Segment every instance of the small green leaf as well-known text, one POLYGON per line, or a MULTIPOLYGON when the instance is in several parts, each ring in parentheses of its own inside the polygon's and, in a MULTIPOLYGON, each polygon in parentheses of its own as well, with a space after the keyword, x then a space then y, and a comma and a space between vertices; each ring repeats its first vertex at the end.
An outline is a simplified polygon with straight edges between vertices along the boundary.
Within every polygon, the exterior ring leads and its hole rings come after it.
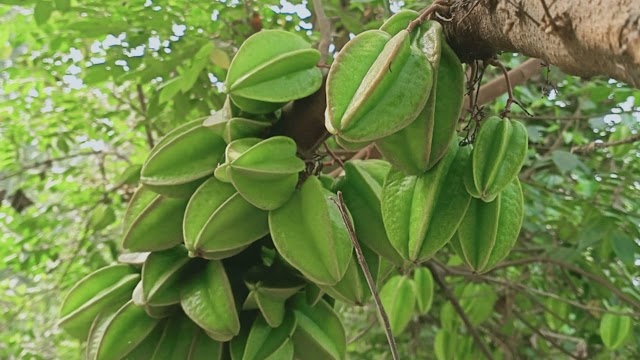
POLYGON ((578 157, 575 155, 565 151, 557 150, 552 152, 552 159, 555 164, 562 173, 574 170, 581 163, 578 157))
POLYGON ((635 259, 635 254, 640 253, 640 249, 636 243, 633 238, 621 231, 617 230, 612 232, 610 240, 614 251, 618 257, 625 265, 629 266, 633 266, 635 259))
POLYGON ((170 100, 182 89, 183 85, 183 77, 178 76, 166 82, 162 85, 160 94, 159 103, 161 104, 166 102, 170 100))
POLYGON ((65 12, 71 9, 71 0, 55 0, 55 6, 58 11, 65 12))
POLYGON ((119 187, 123 185, 133 185, 138 183, 140 178, 140 173, 143 165, 138 164, 134 164, 126 168, 117 178, 115 182, 114 187, 119 187))
POLYGON ((46 1, 42 0, 36 3, 34 10, 34 18, 38 26, 42 25, 46 23, 50 17, 54 9, 53 3, 50 1, 46 1))
POLYGON ((89 227, 95 231, 99 231, 105 228, 109 225, 113 223, 116 219, 114 211, 111 207, 105 204, 100 204, 93 210, 89 219, 89 227))
POLYGON ((211 52, 210 57, 210 61, 215 65, 225 70, 229 69, 230 62, 231 62, 228 54, 224 51, 220 49, 216 48, 214 48, 211 52))

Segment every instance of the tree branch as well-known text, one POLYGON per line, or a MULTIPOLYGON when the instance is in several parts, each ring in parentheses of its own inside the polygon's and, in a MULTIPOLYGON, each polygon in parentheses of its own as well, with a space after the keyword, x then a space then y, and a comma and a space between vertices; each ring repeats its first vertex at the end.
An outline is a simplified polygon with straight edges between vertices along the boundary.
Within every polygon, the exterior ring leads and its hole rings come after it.
POLYGON ((318 45, 318 49, 321 55, 320 60, 320 64, 326 64, 326 61, 330 45, 332 40, 331 33, 331 23, 326 15, 322 4, 322 0, 313 0, 313 8, 316 18, 316 23, 321 36, 320 41, 318 45))
POLYGON ((557 260, 544 257, 533 257, 500 263, 490 271, 487 274, 502 268, 514 266, 528 265, 534 263, 547 263, 559 266, 566 269, 577 273, 585 277, 590 279, 609 290, 626 303, 636 309, 640 309, 640 301, 636 300, 632 298, 606 279, 586 271, 579 267, 557 260))
POLYGON ((141 85, 137 84, 136 88, 137 92, 138 102, 139 100, 141 113, 144 116, 145 120, 144 126, 148 144, 150 148, 154 148, 154 141, 149 122, 149 119, 147 115, 147 111, 145 98, 143 90, 141 85))
MULTIPOLYGON (((535 59, 529 59, 518 66, 512 69, 507 73, 512 86, 514 87, 525 83, 532 77, 540 73, 540 69, 544 64, 543 60, 535 59)), ((505 79, 502 75, 481 86, 477 99, 477 106, 481 106, 491 102, 506 93, 507 93, 508 89, 505 79)), ((468 98, 465 98, 465 108, 469 108, 469 103, 468 98)))
POLYGON ((640 11, 635 1, 605 1, 589 2, 588 7, 583 0, 554 1, 552 8, 545 9, 546 5, 539 0, 484 0, 477 3, 466 0, 455 0, 451 8, 453 21, 443 23, 448 42, 463 62, 488 59, 500 52, 518 52, 524 55, 541 59, 560 68, 564 73, 585 77, 604 75, 626 82, 636 87, 640 86, 640 11))
POLYGON ((597 149, 615 146, 632 143, 640 141, 640 134, 636 134, 617 141, 605 142, 593 142, 583 146, 572 147, 571 152, 574 153, 588 153, 593 151, 597 149))
POLYGON ((32 163, 24 166, 19 169, 4 175, 0 176, 0 181, 19 175, 29 170, 35 169, 44 166, 50 166, 53 162, 57 162, 87 156, 100 156, 111 155, 115 156, 124 161, 130 164, 130 160, 125 156, 114 151, 89 151, 91 152, 86 152, 71 154, 32 163))

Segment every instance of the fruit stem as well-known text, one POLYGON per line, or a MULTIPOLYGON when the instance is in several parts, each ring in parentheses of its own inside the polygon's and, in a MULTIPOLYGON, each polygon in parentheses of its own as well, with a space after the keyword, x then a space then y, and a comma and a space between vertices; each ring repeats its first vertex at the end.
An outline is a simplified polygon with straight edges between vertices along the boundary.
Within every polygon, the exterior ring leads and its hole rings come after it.
POLYGON ((509 76, 508 71, 504 65, 496 58, 492 58, 487 62, 491 65, 500 69, 503 74, 506 83, 508 95, 508 99, 504 109, 501 114, 501 118, 506 118, 509 114, 511 110, 511 106, 515 103, 528 115, 530 115, 529 113, 515 97, 513 93, 513 90, 509 76))
POLYGON ((415 28, 415 27, 419 26, 434 15, 435 13, 440 12, 449 12, 450 9, 449 2, 445 0, 435 0, 431 5, 424 9, 416 19, 410 22, 406 29, 410 34, 415 28))
POLYGON ((384 325, 384 329, 391 352, 393 360, 398 360, 399 356, 396 343, 392 332, 390 322, 387 314, 383 306, 376 288, 376 285, 365 259, 361 248, 357 239, 353 225, 349 217, 345 202, 341 191, 337 191, 337 200, 334 198, 332 199, 338 207, 352 243, 355 249, 357 259, 366 279, 369 288, 373 296, 377 310, 384 325))

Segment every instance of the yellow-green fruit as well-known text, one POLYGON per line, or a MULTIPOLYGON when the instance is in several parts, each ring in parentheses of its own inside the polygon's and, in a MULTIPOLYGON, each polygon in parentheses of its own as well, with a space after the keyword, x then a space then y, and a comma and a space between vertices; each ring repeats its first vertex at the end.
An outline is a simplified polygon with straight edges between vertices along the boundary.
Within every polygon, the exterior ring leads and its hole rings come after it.
POLYGON ((203 126, 209 129, 216 134, 222 137, 227 144, 235 140, 246 138, 260 138, 266 135, 269 128, 272 124, 268 121, 251 118, 235 117, 230 116, 232 111, 229 104, 225 103, 224 107, 210 116, 203 122, 203 126))
POLYGON ((417 263, 423 262, 432 256, 452 238, 469 205, 471 198, 465 190, 463 182, 463 175, 470 151, 468 147, 459 147, 456 139, 452 137, 449 149, 445 157, 431 170, 419 176, 407 176, 399 170, 391 170, 386 178, 382 193, 382 215, 386 232, 392 245, 405 260, 417 263))
POLYGON ((88 275, 77 283, 69 292, 62 303, 58 325, 71 335, 80 339, 86 338, 94 320, 101 313, 117 309, 130 299, 134 288, 140 280, 140 276, 132 266, 121 264, 102 268, 88 275))
POLYGON ((212 175, 217 165, 222 158, 226 144, 221 137, 202 125, 202 118, 185 124, 175 129, 169 133, 153 148, 143 166, 141 172, 140 182, 155 192, 172 197, 189 197, 204 180, 208 176, 212 175))
MULTIPOLYGON (((298 181, 298 174, 305 169, 305 162, 296 156, 297 148, 293 139, 283 136, 276 136, 258 142, 244 151, 236 157, 228 155, 232 160, 228 159, 228 168, 227 172, 230 180, 241 196, 254 206, 264 210, 274 210, 286 203, 294 192, 298 181)), ((234 142, 227 146, 235 149, 234 142)))
POLYGON ((305 286, 305 282, 299 277, 292 274, 290 270, 276 263, 270 267, 262 266, 257 266, 250 269, 244 276, 244 281, 249 293, 243 304, 243 310, 259 309, 265 321, 272 327, 279 327, 284 320, 286 311, 285 302, 292 296, 305 286))
POLYGON ((275 210, 270 211, 269 216, 270 231, 273 242, 280 255, 290 264, 298 270, 308 279, 318 284, 335 285, 342 279, 350 262, 353 248, 351 241, 337 204, 334 201, 336 195, 325 189, 317 177, 310 177, 285 205, 275 210))
POLYGON ((180 303, 180 299, 179 295, 181 286, 189 269, 189 263, 193 264, 192 259, 188 257, 186 249, 182 246, 181 246, 158 252, 154 252, 149 255, 144 264, 142 270, 142 291, 147 304, 154 306, 162 306, 180 303))
MULTIPOLYGON (((147 315, 153 318, 159 319, 163 319, 168 317, 177 312, 180 308, 179 304, 161 305, 150 305, 147 300, 143 291, 142 281, 140 281, 135 288, 131 296, 131 299, 136 306, 143 308, 147 315)), ((179 289, 176 289, 178 294, 179 296, 179 289)))
POLYGON ((218 342, 208 337, 204 331, 202 330, 184 314, 180 312, 168 319, 162 327, 162 332, 158 339, 155 347, 151 353, 151 357, 147 353, 147 359, 154 360, 207 360, 205 359, 218 360, 222 358, 223 343, 218 342))
POLYGON ((329 304, 325 301, 321 300, 314 306, 310 306, 307 302, 304 295, 299 295, 292 299, 291 306, 294 312, 297 322, 297 327, 293 334, 292 339, 295 351, 295 357, 298 359, 313 360, 339 360, 346 359, 346 335, 342 322, 337 314, 329 304))
POLYGON ((392 333, 396 336, 400 335, 407 327, 415 311, 416 301, 413 282, 411 279, 403 275, 398 275, 389 278, 380 291, 380 297, 382 304, 388 315, 392 333))
POLYGON ((207 258, 222 258, 234 255, 255 241, 268 234, 268 212, 257 208, 250 203, 237 192, 233 185, 222 182, 216 178, 210 178, 198 188, 189 201, 184 215, 183 228, 184 241, 187 249, 192 255, 207 258))
POLYGON ((345 202, 352 216, 357 237, 359 241, 370 248, 378 254, 398 266, 404 266, 404 260, 391 243, 384 228, 381 206, 382 187, 386 176, 390 169, 389 163, 381 160, 350 160, 344 164, 345 176, 340 179, 336 186, 336 191, 341 191, 345 202))
POLYGON ((283 322, 277 327, 271 327, 259 314, 252 323, 250 331, 244 331, 238 336, 233 339, 230 344, 231 360, 278 360, 293 359, 293 349, 288 350, 291 346, 291 337, 297 326, 297 320, 293 312, 288 312, 285 317, 283 322))
POLYGON ((183 285, 180 292, 181 306, 189 318, 208 333, 210 337, 218 341, 228 341, 238 334, 240 330, 240 324, 234 296, 228 276, 221 261, 211 260, 201 273, 194 275, 190 281, 183 285))
POLYGON ((376 146, 386 159, 395 167, 407 174, 419 175, 433 167, 445 154, 451 140, 454 136, 464 97, 464 76, 462 65, 454 52, 446 43, 441 25, 434 21, 424 23, 421 29, 423 33, 419 41, 419 46, 427 57, 435 72, 432 88, 428 101, 416 119, 406 127, 395 133, 376 141, 376 146))
MULTIPOLYGON (((379 29, 386 32, 393 36, 401 31, 406 29, 410 22, 416 19, 419 15, 419 13, 413 10, 403 9, 393 15, 383 23, 379 29)), ((416 36, 414 35, 418 32, 412 34, 412 36, 416 36)))
POLYGON ((549 298, 544 302, 546 309, 544 315, 545 321, 547 325, 551 330, 555 331, 559 331, 562 326, 569 321, 568 317, 570 308, 567 302, 558 300, 553 298, 549 298))
POLYGON ((182 218, 189 199, 165 197, 150 190, 145 186, 140 186, 136 192, 130 202, 124 216, 123 225, 124 233, 122 243, 123 248, 136 252, 158 251, 170 248, 179 244, 183 241, 182 232, 182 218))
POLYGON ((415 119, 426 103, 433 80, 432 68, 424 54, 410 44, 410 35, 405 29, 392 36, 381 30, 369 30, 358 35, 348 43, 337 56, 332 66, 327 79, 327 105, 325 125, 328 131, 350 142, 363 142, 375 140, 391 134, 407 126, 415 119))
POLYGON ((492 117, 483 122, 476 138, 469 165, 465 177, 465 186, 468 192, 475 198, 479 198, 486 202, 492 202, 502 190, 506 188, 518 174, 525 161, 528 143, 528 137, 526 129, 523 124, 517 121, 492 117))
POLYGON ((95 350, 95 360, 101 360, 118 359, 122 358, 128 354, 146 338, 153 330, 159 324, 160 320, 148 316, 143 309, 135 305, 133 301, 129 301, 112 316, 110 316, 103 322, 96 322, 96 331, 102 336, 89 336, 100 339, 94 342, 98 344, 95 350))
MULTIPOLYGON (((335 299, 350 305, 361 306, 365 305, 366 301, 370 298, 371 294, 369 287, 354 250, 354 252, 348 268, 342 279, 336 284, 332 286, 318 285, 322 290, 335 299)), ((365 260, 374 280, 374 285, 377 281, 380 262, 380 256, 371 250, 366 246, 362 246, 362 250, 365 260)))
POLYGON ((602 341, 608 349, 614 350, 619 348, 624 344, 632 329, 633 321, 630 316, 607 313, 603 315, 600 321, 600 326, 599 330, 602 341))
POLYGON ((519 180, 515 178, 491 203, 478 199, 473 199, 459 227, 452 243, 457 253, 473 271, 480 273, 491 270, 494 266, 508 255, 517 240, 522 224, 524 212, 523 195, 519 180))
POLYGON ((239 108, 249 113, 262 114, 273 112, 288 102, 308 96, 320 88, 322 81, 322 73, 316 65, 320 59, 320 53, 300 37, 294 33, 278 30, 264 30, 249 37, 241 46, 230 65, 225 83, 231 99, 239 108))
POLYGON ((430 310, 432 304, 434 293, 434 281, 431 273, 429 269, 425 267, 419 267, 414 270, 413 279, 414 290, 416 298, 416 309, 419 314, 424 315, 430 310))

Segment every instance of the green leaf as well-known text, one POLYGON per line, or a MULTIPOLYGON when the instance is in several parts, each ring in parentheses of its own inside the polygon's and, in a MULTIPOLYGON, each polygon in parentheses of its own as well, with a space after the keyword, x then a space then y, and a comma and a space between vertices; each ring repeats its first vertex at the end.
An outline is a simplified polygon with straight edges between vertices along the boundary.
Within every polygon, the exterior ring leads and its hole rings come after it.
POLYGON ((55 6, 58 11, 65 12, 71 9, 71 0, 55 0, 55 6))
POLYGON ((573 170, 577 168, 581 163, 578 157, 571 153, 565 151, 559 150, 555 150, 552 154, 552 160, 561 172, 568 172, 573 170))
POLYGON ((34 9, 34 18, 36 22, 39 26, 45 24, 49 19, 54 9, 53 2, 46 0, 41 0, 37 2, 37 3, 34 9))
POLYGON ((161 87, 159 103, 162 104, 170 100, 182 89, 183 85, 183 76, 178 76, 164 83, 161 87))
POLYGON ((224 51, 220 49, 216 48, 214 49, 213 49, 210 55, 210 61, 215 65, 225 70, 229 68, 231 60, 230 59, 228 54, 224 51))
POLYGON ((630 267, 634 265, 635 255, 640 252, 640 248, 634 240, 633 238, 629 236, 625 233, 619 230, 616 230, 612 232, 610 239, 613 249, 619 259, 626 265, 630 267))
POLYGON ((114 187, 119 187, 123 185, 133 185, 138 183, 140 178, 140 173, 143 165, 138 164, 134 164, 126 168, 116 179, 114 183, 114 187))
POLYGON ((108 205, 104 204, 100 204, 93 210, 89 219, 89 227, 95 231, 99 231, 105 228, 109 225, 116 221, 116 217, 113 208, 108 205))

